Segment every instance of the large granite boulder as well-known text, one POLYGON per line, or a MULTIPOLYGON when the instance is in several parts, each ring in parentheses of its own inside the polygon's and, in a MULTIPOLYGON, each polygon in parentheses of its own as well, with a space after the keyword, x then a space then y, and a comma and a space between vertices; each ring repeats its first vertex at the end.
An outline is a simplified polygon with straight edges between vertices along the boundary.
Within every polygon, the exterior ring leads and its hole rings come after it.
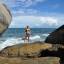
POLYGON ((5 31, 8 27, 11 22, 12 18, 12 16, 9 10, 5 4, 0 4, 0 37, 4 31, 5 33, 5 31))
POLYGON ((50 34, 46 39, 45 41, 46 43, 59 44, 64 44, 64 25, 63 25, 57 29, 50 34))
POLYGON ((47 44, 43 43, 45 44, 38 43, 35 43, 31 44, 26 44, 14 45, 10 47, 7 47, 1 51, 0 50, 0 54, 1 56, 12 57, 39 57, 41 55, 40 52, 45 50, 48 49, 52 48, 52 45, 51 44, 47 44))

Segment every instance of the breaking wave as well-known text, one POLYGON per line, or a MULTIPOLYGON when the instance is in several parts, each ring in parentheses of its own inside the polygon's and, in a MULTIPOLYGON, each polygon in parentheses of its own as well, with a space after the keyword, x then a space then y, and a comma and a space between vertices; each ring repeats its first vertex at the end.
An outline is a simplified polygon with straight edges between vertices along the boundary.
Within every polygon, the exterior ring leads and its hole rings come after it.
MULTIPOLYGON (((0 51, 6 47, 18 44, 23 43, 24 43, 24 39, 23 41, 22 38, 15 37, 17 38, 12 37, 10 38, 8 38, 0 44, 0 51)), ((50 34, 44 34, 40 36, 40 35, 31 36, 30 39, 30 43, 31 43, 35 41, 44 41, 45 39, 46 38, 42 38, 45 36, 46 37, 50 34), (42 36, 42 37, 41 37, 41 36, 42 36)))
POLYGON ((47 37, 49 34, 43 34, 41 35, 47 37))

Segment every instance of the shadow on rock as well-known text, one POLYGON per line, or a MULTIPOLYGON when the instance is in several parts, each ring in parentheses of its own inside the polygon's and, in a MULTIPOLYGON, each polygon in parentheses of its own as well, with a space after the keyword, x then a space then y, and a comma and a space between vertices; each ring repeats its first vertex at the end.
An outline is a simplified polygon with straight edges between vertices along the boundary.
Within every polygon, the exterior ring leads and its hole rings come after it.
POLYGON ((41 53, 40 57, 60 57, 60 64, 64 64, 64 49, 59 48, 58 51, 53 51, 47 50, 41 51, 41 53))

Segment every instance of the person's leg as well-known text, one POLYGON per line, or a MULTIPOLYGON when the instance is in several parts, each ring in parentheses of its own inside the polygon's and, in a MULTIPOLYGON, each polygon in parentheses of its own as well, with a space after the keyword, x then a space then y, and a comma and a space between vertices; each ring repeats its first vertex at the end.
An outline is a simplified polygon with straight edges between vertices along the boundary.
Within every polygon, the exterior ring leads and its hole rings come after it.
POLYGON ((29 35, 28 33, 25 37, 25 41, 26 39, 29 43, 29 35))
POLYGON ((25 36, 25 43, 27 39, 27 36, 25 36))
POLYGON ((28 37, 28 43, 29 41, 29 35, 28 37))
POLYGON ((24 44, 26 42, 27 38, 26 33, 25 35, 24 40, 24 44))

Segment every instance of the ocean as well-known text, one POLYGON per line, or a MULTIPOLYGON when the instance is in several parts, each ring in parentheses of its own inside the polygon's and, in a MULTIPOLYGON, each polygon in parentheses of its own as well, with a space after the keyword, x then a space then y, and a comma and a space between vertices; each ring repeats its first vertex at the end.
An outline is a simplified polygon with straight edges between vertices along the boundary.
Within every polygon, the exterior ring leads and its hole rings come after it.
MULTIPOLYGON (((2 36, 1 38, 0 36, 0 50, 1 50, 6 47, 9 46, 16 45, 14 44, 24 43, 24 40, 21 39, 24 37, 24 28, 11 28, 7 29, 7 30, 2 36)), ((31 43, 35 41, 45 41, 46 37, 53 31, 56 29, 54 28, 31 28, 31 30, 30 43, 31 43)))

